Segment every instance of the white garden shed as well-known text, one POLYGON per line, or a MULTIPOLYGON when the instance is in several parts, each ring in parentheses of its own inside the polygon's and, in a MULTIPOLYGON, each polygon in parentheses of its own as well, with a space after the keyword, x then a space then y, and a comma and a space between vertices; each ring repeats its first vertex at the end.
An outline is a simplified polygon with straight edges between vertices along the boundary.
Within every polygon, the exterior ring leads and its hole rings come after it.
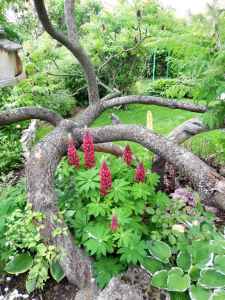
POLYGON ((4 31, 0 29, 0 87, 2 87, 16 84, 21 79, 25 78, 25 74, 23 73, 22 62, 19 55, 19 51, 23 47, 19 44, 11 41, 6 38, 4 31))

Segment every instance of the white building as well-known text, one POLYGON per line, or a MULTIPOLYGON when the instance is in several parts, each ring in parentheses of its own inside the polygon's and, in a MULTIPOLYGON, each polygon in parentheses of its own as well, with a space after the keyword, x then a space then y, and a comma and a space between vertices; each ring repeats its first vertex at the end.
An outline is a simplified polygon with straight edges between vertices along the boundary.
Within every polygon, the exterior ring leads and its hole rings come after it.
POLYGON ((19 56, 19 50, 22 49, 22 46, 18 44, 7 39, 3 30, 0 29, 0 87, 8 86, 10 85, 14 85, 20 80, 24 78, 25 78, 25 74, 23 73, 22 62, 19 56))

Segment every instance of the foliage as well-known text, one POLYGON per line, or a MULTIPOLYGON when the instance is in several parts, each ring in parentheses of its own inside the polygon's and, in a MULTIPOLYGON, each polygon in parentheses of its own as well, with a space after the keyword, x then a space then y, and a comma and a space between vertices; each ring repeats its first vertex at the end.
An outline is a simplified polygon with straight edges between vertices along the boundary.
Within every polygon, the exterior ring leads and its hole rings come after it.
POLYGON ((149 243, 150 260, 149 265, 147 260, 146 268, 153 274, 151 284, 156 287, 164 289, 170 292, 175 292, 189 294, 190 299, 195 299, 200 300, 208 298, 218 292, 213 289, 221 289, 221 293, 224 293, 225 284, 224 261, 225 261, 224 250, 225 240, 223 235, 217 230, 213 224, 206 221, 201 221, 201 219, 196 220, 191 223, 186 223, 186 227, 184 232, 177 232, 177 245, 171 249, 169 245, 158 241, 149 243), (162 263, 156 268, 152 269, 151 264, 154 260, 159 261, 162 263))
POLYGON ((53 245, 45 245, 41 239, 40 230, 40 225, 38 225, 44 217, 41 213, 32 212, 30 205, 26 205, 25 186, 23 181, 14 186, 10 186, 1 190, 0 197, 0 214, 1 218, 0 231, 0 260, 1 266, 7 273, 14 274, 29 272, 27 277, 26 286, 28 293, 32 292, 35 288, 42 288, 49 277, 49 269, 53 278, 58 282, 64 277, 62 270, 58 263, 58 251, 53 245))
MULTIPOLYGON (((160 192, 156 192, 155 189, 158 179, 158 175, 148 172, 144 183, 138 183, 134 181, 135 171, 132 166, 128 167, 122 160, 117 161, 109 156, 96 161, 96 166, 87 170, 82 167, 78 170, 73 167, 68 165, 66 161, 62 161, 56 175, 56 183, 59 199, 59 206, 71 231, 76 233, 75 235, 77 243, 85 248, 88 253, 96 258, 95 264, 97 280, 102 288, 112 276, 130 264, 148 264, 147 260, 147 251, 149 247, 149 240, 161 243, 156 249, 152 249, 152 253, 160 253, 163 244, 160 240, 166 242, 175 249, 179 246, 179 236, 174 228, 175 224, 191 222, 197 218, 208 219, 211 215, 205 213, 198 201, 196 203, 196 207, 192 208, 177 200, 171 201, 166 194, 160 192), (111 170, 112 178, 112 188, 105 197, 100 195, 99 169, 102 159, 107 159, 107 164, 111 170), (112 217, 116 217, 117 223, 117 227, 112 227, 112 217), (115 265, 114 269, 111 264, 115 265)), ((163 251, 160 261, 167 262, 171 255, 170 248, 166 246, 165 253, 163 251)))
POLYGON ((192 85, 186 80, 187 81, 180 79, 159 79, 154 81, 150 81, 145 93, 148 94, 156 95, 168 98, 175 98, 179 99, 186 98, 192 98, 192 85))

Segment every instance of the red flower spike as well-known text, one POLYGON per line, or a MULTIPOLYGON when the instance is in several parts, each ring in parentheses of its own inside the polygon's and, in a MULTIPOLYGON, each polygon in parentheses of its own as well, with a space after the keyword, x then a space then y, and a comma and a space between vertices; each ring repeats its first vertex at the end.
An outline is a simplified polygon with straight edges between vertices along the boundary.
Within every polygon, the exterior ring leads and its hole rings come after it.
POLYGON ((68 147, 67 150, 67 155, 69 164, 75 166, 77 168, 81 167, 80 166, 80 161, 79 156, 75 147, 73 143, 73 141, 69 141, 68 147))
POLYGON ((126 146, 123 153, 123 159, 126 163, 129 167, 130 166, 132 162, 133 156, 132 151, 129 145, 126 145, 126 146))
POLYGON ((94 147, 93 138, 91 134, 88 131, 84 133, 83 140, 83 146, 84 156, 85 166, 87 169, 91 168, 95 166, 95 156, 94 147))
POLYGON ((135 181, 138 182, 144 182, 145 180, 145 176, 146 174, 145 169, 143 163, 139 163, 136 169, 135 174, 135 181))
POLYGON ((100 194, 103 196, 107 195, 112 186, 112 179, 111 172, 107 165, 105 161, 103 161, 103 162, 100 169, 99 173, 100 179, 100 194))
POLYGON ((119 226, 117 216, 115 215, 112 216, 111 225, 111 229, 112 231, 116 231, 117 230, 119 226))

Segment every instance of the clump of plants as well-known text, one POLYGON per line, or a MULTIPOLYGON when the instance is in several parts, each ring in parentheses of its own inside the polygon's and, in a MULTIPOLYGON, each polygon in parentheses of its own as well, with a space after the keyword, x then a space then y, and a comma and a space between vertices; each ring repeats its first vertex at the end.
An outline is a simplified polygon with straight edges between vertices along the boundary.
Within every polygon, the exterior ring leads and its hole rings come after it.
POLYGON ((83 147, 84 155, 79 155, 73 143, 73 149, 71 153, 71 139, 68 148, 69 169, 66 160, 62 161, 57 173, 56 179, 59 197, 59 205, 70 230, 75 233, 76 241, 80 246, 84 247, 89 254, 95 257, 94 265, 97 281, 100 287, 104 287, 111 278, 129 266, 137 264, 144 266, 148 271, 157 270, 157 266, 162 266, 160 259, 152 256, 151 251, 152 245, 156 245, 159 249, 156 253, 167 251, 170 255, 171 261, 171 268, 176 265, 176 257, 179 253, 182 239, 186 236, 186 232, 192 233, 190 224, 209 220, 209 224, 213 224, 213 216, 205 212, 197 198, 188 205, 178 199, 171 199, 164 193, 155 191, 158 181, 158 175, 150 172, 143 163, 136 161, 129 145, 125 147, 123 157, 120 159, 109 156, 95 157, 93 141, 88 132, 84 137, 83 147))
MULTIPOLYGON (((62 215, 75 237, 75 242, 86 250, 94 259, 93 267, 98 285, 102 288, 106 286, 110 279, 125 270, 131 265, 139 265, 146 269, 152 276, 151 285, 167 291, 174 300, 176 297, 201 300, 207 295, 211 295, 213 300, 219 295, 223 295, 225 286, 224 277, 224 254, 225 240, 223 234, 218 231, 213 224, 214 217, 211 213, 205 212, 197 197, 186 203, 178 198, 172 199, 164 193, 157 191, 158 175, 149 171, 145 163, 140 162, 135 157, 130 146, 126 145, 122 158, 95 155, 92 135, 87 131, 83 137, 83 155, 76 148, 76 144, 70 136, 68 140, 67 159, 62 160, 56 174, 56 186, 59 200, 58 204, 62 215)), ((58 282, 65 276, 58 262, 59 256, 58 249, 51 245, 46 245, 41 238, 40 230, 41 224, 45 217, 42 213, 32 212, 30 205, 25 205, 24 192, 22 204, 18 204, 5 218, 2 234, 4 241, 2 246, 1 259, 4 263, 4 270, 12 274, 28 272, 26 286, 28 292, 32 292, 35 288, 42 288, 50 274, 58 282)), ((54 235, 61 234, 56 227, 54 235)), ((7 194, 5 198, 12 199, 7 194)))

